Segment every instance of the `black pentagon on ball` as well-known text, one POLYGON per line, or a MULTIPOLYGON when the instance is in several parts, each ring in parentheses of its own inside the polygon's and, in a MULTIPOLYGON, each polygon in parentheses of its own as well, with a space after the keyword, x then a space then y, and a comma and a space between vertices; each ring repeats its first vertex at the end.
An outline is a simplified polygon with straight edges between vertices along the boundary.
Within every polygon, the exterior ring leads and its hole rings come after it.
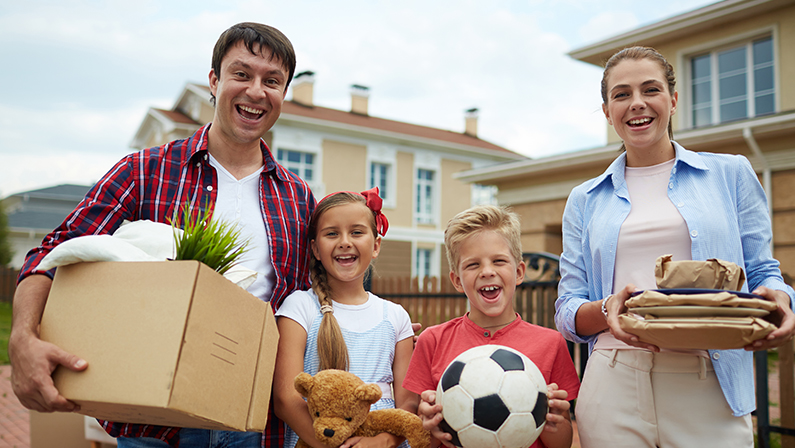
POLYGON ((442 391, 446 391, 452 387, 456 386, 459 382, 461 374, 465 366, 465 363, 458 361, 453 361, 447 368, 444 373, 441 379, 442 391))
POLYGON ((497 393, 483 397, 474 400, 473 419, 473 423, 483 428, 493 431, 497 431, 504 422, 510 416, 510 411, 497 393))
POLYGON ((532 412, 535 421, 536 427, 538 427, 545 422, 545 417, 547 413, 548 409, 548 399, 546 394, 539 392, 537 399, 532 412))
POLYGON ((524 364, 522 359, 517 353, 502 349, 498 349, 489 357, 493 360, 506 371, 520 370, 524 370, 524 364))
POLYGON ((457 432, 450 427, 450 425, 443 419, 439 424, 439 429, 446 433, 451 434, 452 438, 450 442, 455 446, 462 447, 462 445, 459 439, 457 432))

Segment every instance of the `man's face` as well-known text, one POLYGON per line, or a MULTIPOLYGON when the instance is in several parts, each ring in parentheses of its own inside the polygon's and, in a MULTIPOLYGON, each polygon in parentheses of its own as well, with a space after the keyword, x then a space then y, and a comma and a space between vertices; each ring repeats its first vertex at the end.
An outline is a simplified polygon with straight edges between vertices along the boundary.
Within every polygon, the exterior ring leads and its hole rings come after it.
POLYGON ((241 40, 229 50, 222 60, 220 75, 211 69, 209 77, 210 90, 216 98, 216 107, 212 130, 221 133, 230 144, 251 144, 258 141, 273 125, 279 117, 287 86, 288 72, 279 59, 271 57, 271 49, 254 45, 254 55, 247 48, 241 40))

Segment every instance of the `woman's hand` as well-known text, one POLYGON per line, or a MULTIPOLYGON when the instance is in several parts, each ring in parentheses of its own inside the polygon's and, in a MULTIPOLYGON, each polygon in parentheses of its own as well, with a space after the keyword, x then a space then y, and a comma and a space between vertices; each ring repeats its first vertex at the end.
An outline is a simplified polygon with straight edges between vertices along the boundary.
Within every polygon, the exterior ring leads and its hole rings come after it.
POLYGON ((791 301, 788 294, 779 290, 775 290, 765 287, 759 287, 752 292, 777 303, 778 309, 774 311, 768 316, 768 320, 774 324, 779 328, 771 333, 766 338, 755 341, 743 348, 750 351, 765 350, 783 345, 786 342, 792 340, 795 333, 795 315, 792 310, 790 305, 791 301))
POLYGON ((625 303, 630 297, 632 293, 636 291, 636 287, 632 284, 628 284, 627 286, 605 299, 607 301, 605 305, 608 314, 607 319, 608 328, 612 335, 618 339, 630 345, 647 349, 654 352, 659 352, 660 350, 656 345, 641 342, 637 336, 633 334, 625 332, 620 326, 618 316, 628 310, 625 303))

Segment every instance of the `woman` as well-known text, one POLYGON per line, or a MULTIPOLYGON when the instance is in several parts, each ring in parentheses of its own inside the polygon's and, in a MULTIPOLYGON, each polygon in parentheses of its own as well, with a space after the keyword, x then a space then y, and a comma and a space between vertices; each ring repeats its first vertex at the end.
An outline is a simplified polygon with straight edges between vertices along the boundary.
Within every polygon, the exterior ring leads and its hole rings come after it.
POLYGON ((783 282, 777 263, 770 252, 771 228, 764 192, 748 160, 741 156, 690 152, 672 140, 671 122, 678 100, 673 69, 661 54, 648 47, 631 47, 614 54, 606 65, 601 83, 604 115, 623 141, 625 150, 602 175, 575 188, 569 197, 564 214, 560 288, 556 308, 556 325, 568 340, 588 344, 592 350, 575 410, 582 447, 690 447, 694 446, 753 447, 753 437, 750 413, 755 407, 752 351, 778 346, 793 336, 795 321, 792 308, 795 292, 783 282), (711 350, 673 351, 640 342, 637 337, 621 330, 617 315, 626 311, 625 301, 635 289, 655 289, 654 267, 657 256, 673 253, 673 260, 705 260, 712 257, 733 262, 745 269, 748 288, 780 305, 775 315, 779 329, 742 350, 711 350))

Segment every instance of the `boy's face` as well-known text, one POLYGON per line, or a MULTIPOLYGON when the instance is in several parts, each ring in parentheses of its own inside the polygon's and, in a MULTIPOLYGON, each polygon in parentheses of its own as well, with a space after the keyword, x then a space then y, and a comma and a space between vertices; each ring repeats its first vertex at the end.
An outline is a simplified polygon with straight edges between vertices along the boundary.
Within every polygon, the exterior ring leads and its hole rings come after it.
POLYGON ((513 304, 515 289, 524 280, 525 266, 524 262, 517 262, 513 256, 507 240, 496 231, 486 230, 467 237, 460 246, 457 272, 450 272, 450 278, 457 291, 465 293, 469 300, 471 307, 469 316, 473 322, 484 328, 505 324, 512 321, 515 316, 513 304))

